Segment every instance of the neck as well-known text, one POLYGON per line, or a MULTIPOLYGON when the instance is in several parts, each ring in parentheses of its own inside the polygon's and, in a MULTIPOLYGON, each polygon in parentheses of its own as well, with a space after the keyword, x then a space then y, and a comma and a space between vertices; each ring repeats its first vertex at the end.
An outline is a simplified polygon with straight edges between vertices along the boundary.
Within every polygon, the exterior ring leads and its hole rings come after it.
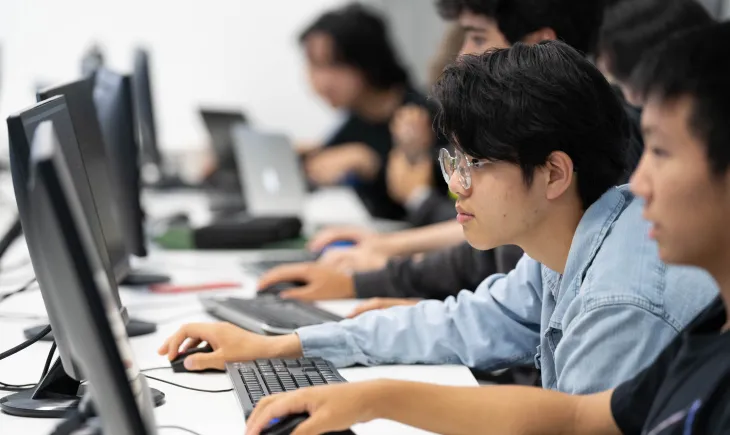
POLYGON ((405 89, 403 86, 396 86, 385 90, 372 89, 364 93, 353 107, 353 111, 362 118, 372 122, 386 122, 392 117, 397 108, 401 106, 405 89))
POLYGON ((518 244, 530 257, 556 272, 563 274, 576 230, 584 213, 579 204, 569 203, 557 208, 551 216, 543 220, 538 228, 527 237, 524 243, 518 244))

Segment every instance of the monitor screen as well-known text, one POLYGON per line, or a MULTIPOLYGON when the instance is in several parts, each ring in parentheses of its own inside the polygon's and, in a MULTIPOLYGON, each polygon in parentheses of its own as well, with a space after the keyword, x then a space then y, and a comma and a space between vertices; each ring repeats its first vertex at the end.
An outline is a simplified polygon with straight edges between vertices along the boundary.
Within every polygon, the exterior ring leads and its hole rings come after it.
POLYGON ((158 176, 162 176, 163 166, 162 157, 158 147, 152 95, 152 90, 148 52, 139 48, 135 53, 132 80, 132 92, 134 104, 134 112, 138 142, 141 152, 141 162, 144 170, 153 168, 158 172, 158 176))
POLYGON ((129 77, 114 72, 105 68, 101 68, 96 72, 93 96, 98 118, 112 171, 112 175, 116 177, 115 185, 119 188, 120 222, 125 236, 125 242, 129 253, 141 257, 147 256, 144 233, 144 216, 140 201, 140 178, 138 160, 138 146, 135 139, 130 82, 129 77))
MULTIPOLYGON (((33 141, 31 155, 28 200, 29 229, 34 233, 43 234, 46 247, 54 256, 45 253, 33 262, 43 264, 53 275, 57 283, 64 287, 63 296, 57 300, 59 312, 52 328, 65 334, 73 363, 79 365, 87 380, 94 411, 99 418, 103 433, 130 435, 153 435, 155 430, 151 393, 135 361, 123 322, 114 299, 113 281, 109 279, 98 253, 80 200, 77 194, 70 167, 66 164, 65 153, 55 140, 33 141)), ((52 131, 55 123, 45 120, 42 128, 50 127, 52 131)))
MULTIPOLYGON (((99 247, 106 250, 117 282, 121 281, 129 272, 130 266, 128 253, 122 228, 120 205, 125 206, 120 199, 122 189, 113 184, 116 180, 108 161, 106 150, 93 99, 93 77, 42 90, 38 94, 40 101, 55 96, 64 95, 78 143, 74 150, 68 150, 64 147, 63 152, 79 154, 88 179, 84 181, 91 187, 93 202, 83 202, 88 214, 96 213, 101 224, 101 233, 103 238, 97 241, 102 243, 99 247)), ((73 163, 72 159, 68 158, 69 162, 73 163)), ((84 182, 79 178, 77 182, 84 182)))

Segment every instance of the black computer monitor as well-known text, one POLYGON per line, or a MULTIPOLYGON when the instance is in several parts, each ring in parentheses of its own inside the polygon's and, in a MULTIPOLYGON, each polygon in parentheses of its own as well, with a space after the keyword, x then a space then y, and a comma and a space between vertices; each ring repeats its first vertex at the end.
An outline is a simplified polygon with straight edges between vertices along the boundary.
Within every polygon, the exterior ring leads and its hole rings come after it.
POLYGON ((141 163, 144 177, 146 173, 157 171, 158 179, 162 178, 164 174, 164 167, 162 157, 158 145, 154 111, 153 106, 149 54, 145 49, 136 49, 134 56, 132 83, 132 89, 134 105, 134 112, 138 142, 141 152, 141 163))
POLYGON ((135 136, 130 82, 130 78, 102 67, 96 71, 93 97, 100 126, 110 163, 112 162, 113 174, 116 178, 116 185, 119 191, 120 221, 129 253, 144 258, 147 254, 144 231, 144 215, 140 200, 141 187, 139 169, 139 154, 135 136))
MULTIPOLYGON (((151 435, 155 433, 152 393, 134 360, 114 296, 113 281, 109 280, 92 234, 73 181, 73 175, 66 163, 64 154, 56 142, 74 139, 66 122, 53 122, 46 117, 36 125, 29 166, 18 167, 17 155, 13 160, 13 173, 16 191, 23 194, 22 217, 34 268, 44 272, 38 277, 46 306, 53 306, 52 327, 56 331, 64 368, 78 379, 85 378, 88 382, 84 394, 90 394, 91 408, 97 417, 103 433, 151 435)), ((0 404, 4 411, 20 415, 33 415, 25 412, 43 411, 59 404, 63 399, 46 390, 46 397, 35 400, 25 392, 0 399, 0 404)), ((55 110, 63 118, 64 106, 51 103, 49 110, 55 110)), ((63 382, 58 371, 54 371, 54 383, 63 382)))
MULTIPOLYGON (((132 270, 130 264, 129 255, 131 251, 127 242, 133 241, 137 244, 144 245, 144 236, 141 231, 139 192, 128 188, 127 181, 123 177, 129 170, 118 157, 118 142, 126 139, 115 134, 129 135, 129 131, 123 131, 124 119, 110 117, 121 114, 125 108, 108 108, 104 103, 124 103, 120 100, 100 99, 105 122, 103 131, 99 121, 95 96, 95 77, 90 77, 39 92, 39 100, 58 95, 64 95, 79 142, 82 159, 87 171, 88 181, 92 188, 96 210, 101 220, 103 233, 110 260, 117 282, 121 284, 145 286, 170 281, 169 276, 132 270), (110 131, 108 121, 116 122, 117 131, 110 131), (112 133, 109 144, 103 137, 103 132, 112 133)), ((154 325, 135 321, 128 331, 131 337, 154 331, 154 325)), ((124 146, 131 146, 128 142, 124 146)))
MULTIPOLYGON (((67 153, 80 153, 81 163, 87 174, 86 184, 90 185, 93 198, 92 202, 83 202, 86 212, 98 214, 101 225, 102 238, 95 239, 100 249, 108 251, 108 260, 118 282, 130 271, 129 253, 125 242, 126 234, 122 232, 122 217, 126 203, 121 201, 121 189, 114 185, 116 168, 109 164, 106 148, 99 123, 93 97, 94 87, 93 77, 80 80, 44 89, 38 92, 38 101, 45 100, 53 96, 64 95, 78 143, 78 151, 63 150, 67 153)), ((85 182, 78 179, 79 184, 85 182)))

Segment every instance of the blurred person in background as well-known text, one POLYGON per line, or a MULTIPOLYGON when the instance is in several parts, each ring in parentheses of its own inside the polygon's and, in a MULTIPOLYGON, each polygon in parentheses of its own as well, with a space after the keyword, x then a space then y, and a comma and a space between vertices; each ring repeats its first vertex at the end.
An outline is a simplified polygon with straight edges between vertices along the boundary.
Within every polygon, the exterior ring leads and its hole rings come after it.
MULTIPOLYGON (((386 168, 390 154, 396 143, 408 150, 410 159, 427 161, 429 165, 433 164, 430 157, 436 144, 436 136, 431 127, 434 109, 429 107, 427 97, 415 90, 390 40, 385 21, 376 13, 357 3, 324 13, 302 32, 299 40, 305 52, 309 79, 315 93, 332 107, 344 113, 344 121, 322 145, 303 154, 305 171, 308 179, 315 186, 351 185, 357 192, 367 209, 374 217, 400 220, 406 217, 403 201, 396 201, 386 187, 386 168), (390 130, 398 109, 406 107, 410 110, 421 107, 427 129, 418 131, 409 130, 396 137, 390 130), (423 159, 421 154, 427 154, 429 158, 423 159)), ((446 186, 441 180, 431 177, 431 185, 441 185, 441 191, 445 196, 446 186)))

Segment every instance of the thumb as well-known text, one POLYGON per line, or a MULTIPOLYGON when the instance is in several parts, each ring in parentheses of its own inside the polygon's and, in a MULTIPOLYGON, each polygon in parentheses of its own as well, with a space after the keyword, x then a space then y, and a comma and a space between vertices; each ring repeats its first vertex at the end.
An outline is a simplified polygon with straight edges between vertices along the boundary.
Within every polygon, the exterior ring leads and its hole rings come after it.
POLYGON ((365 312, 374 310, 379 309, 380 302, 377 300, 369 300, 357 306, 346 318, 352 318, 356 317, 365 312))
POLYGON ((184 366, 187 370, 194 371, 199 371, 209 369, 218 369, 223 370, 225 363, 221 349, 215 351, 210 353, 198 353, 187 357, 184 361, 184 366))
POLYGON ((274 268, 261 276, 257 285, 259 290, 280 282, 289 281, 308 281, 307 278, 308 273, 311 263, 299 263, 297 264, 285 265, 274 268))

